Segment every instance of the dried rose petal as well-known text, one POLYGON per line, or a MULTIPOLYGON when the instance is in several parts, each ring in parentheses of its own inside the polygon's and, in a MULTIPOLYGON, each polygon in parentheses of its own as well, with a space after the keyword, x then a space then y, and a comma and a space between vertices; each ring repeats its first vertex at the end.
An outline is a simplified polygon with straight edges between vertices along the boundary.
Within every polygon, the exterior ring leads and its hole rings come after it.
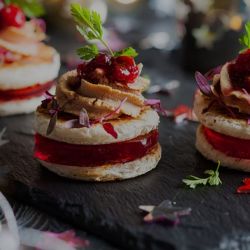
POLYGON ((169 115, 169 111, 168 111, 161 106, 161 101, 158 99, 147 99, 146 101, 145 99, 144 105, 149 106, 151 106, 152 110, 153 109, 158 113, 164 116, 168 116, 169 115))
POLYGON ((247 178, 243 179, 243 181, 244 185, 241 186, 237 188, 237 193, 250 193, 250 178, 247 178))
POLYGON ((191 212, 191 208, 175 207, 173 202, 169 201, 170 200, 165 200, 157 206, 139 206, 140 209, 144 211, 149 212, 144 218, 144 221, 148 223, 155 222, 167 222, 173 225, 177 225, 180 221, 180 217, 182 216, 189 215, 191 212))
POLYGON ((77 237, 75 231, 73 230, 69 230, 61 233, 45 232, 46 235, 53 238, 57 238, 62 240, 70 244, 71 246, 76 247, 87 247, 89 245, 89 241, 81 239, 82 238, 77 237))
POLYGON ((201 74, 200 72, 196 71, 195 74, 195 78, 198 86, 200 90, 203 94, 207 96, 211 96, 213 94, 211 88, 211 87, 206 77, 201 74))
POLYGON ((127 100, 127 98, 124 98, 120 103, 118 107, 113 111, 106 115, 102 117, 97 119, 97 120, 94 121, 95 124, 95 122, 99 122, 101 123, 106 120, 112 118, 114 115, 119 113, 122 107, 127 100))
POLYGON ((182 104, 178 106, 175 109, 171 110, 171 115, 174 119, 177 124, 181 123, 185 120, 193 121, 197 121, 197 119, 195 115, 194 114, 193 110, 189 107, 185 105, 182 104))
POLYGON ((113 126, 111 123, 106 123, 101 125, 103 126, 103 127, 105 131, 116 139, 118 138, 118 135, 113 126))

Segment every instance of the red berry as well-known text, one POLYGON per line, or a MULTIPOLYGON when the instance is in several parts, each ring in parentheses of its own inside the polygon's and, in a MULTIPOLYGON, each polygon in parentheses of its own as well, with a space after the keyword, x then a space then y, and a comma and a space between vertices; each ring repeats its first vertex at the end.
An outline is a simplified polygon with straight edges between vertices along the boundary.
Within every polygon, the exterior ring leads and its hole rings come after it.
POLYGON ((110 58, 105 54, 99 54, 93 59, 89 62, 78 65, 77 69, 78 75, 80 78, 85 79, 93 83, 98 83, 104 77, 105 77, 108 72, 110 62, 110 58))
POLYGON ((111 80, 122 83, 127 84, 132 83, 135 81, 139 74, 139 70, 137 65, 136 65, 134 60, 133 57, 125 56, 120 56, 116 58, 112 58, 112 60, 110 72, 111 77, 110 75, 111 80))
POLYGON ((20 8, 13 4, 11 4, 6 6, 0 10, 0 24, 1 28, 4 28, 10 26, 18 27, 22 27, 25 23, 26 19, 24 13, 20 8))
POLYGON ((250 72, 250 50, 248 50, 243 53, 239 54, 239 55, 234 63, 231 63, 229 66, 229 72, 230 80, 231 80, 234 87, 240 89, 246 89, 249 93, 250 89, 250 78, 249 80, 250 72))

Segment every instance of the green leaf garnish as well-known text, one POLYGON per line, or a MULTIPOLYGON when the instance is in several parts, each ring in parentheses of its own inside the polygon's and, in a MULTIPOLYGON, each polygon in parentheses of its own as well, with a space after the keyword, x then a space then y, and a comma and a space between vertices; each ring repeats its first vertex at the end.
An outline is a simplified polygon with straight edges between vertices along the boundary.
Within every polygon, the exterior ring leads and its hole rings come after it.
POLYGON ((130 47, 127 47, 129 48, 126 48, 120 51, 114 53, 115 57, 122 56, 127 56, 136 57, 138 54, 134 48, 130 47))
POLYGON ((5 0, 5 3, 8 4, 15 4, 19 6, 23 11, 28 18, 39 17, 45 14, 45 11, 42 5, 43 4, 40 4, 38 0, 5 0))
MULTIPOLYGON (((102 21, 100 15, 96 11, 92 11, 86 8, 83 8, 80 4, 74 3, 76 4, 71 4, 71 13, 74 18, 74 19, 77 24, 77 30, 81 33, 79 34, 83 35, 86 40, 99 40, 107 49, 111 55, 111 56, 115 56, 113 52, 108 45, 103 39, 103 32, 102 21)), ((89 47, 86 49, 88 52, 88 58, 91 59, 90 54, 93 56, 96 55, 96 51, 97 47, 89 47), (90 52, 90 49, 92 49, 92 52, 90 52)), ((83 48, 81 48, 81 51, 83 51, 83 48)))
POLYGON ((84 47, 80 48, 77 50, 77 54, 79 55, 81 59, 85 60, 89 60, 97 56, 99 52, 99 51, 96 45, 94 44, 90 45, 88 45, 84 47))
POLYGON ((245 25, 245 34, 242 35, 239 39, 240 44, 243 45, 243 50, 248 49, 250 48, 250 21, 248 21, 245 25))
MULTIPOLYGON (((91 41, 96 40, 101 42, 107 49, 112 57, 123 56, 128 56, 135 57, 139 54, 131 46, 118 52, 113 52, 106 42, 103 38, 103 32, 102 21, 99 13, 90 10, 86 8, 83 8, 79 3, 75 3, 71 5, 71 13, 77 25, 76 27, 79 32, 87 41, 91 41)), ((96 45, 88 45, 77 50, 78 55, 85 60, 92 60, 95 56, 99 54, 99 51, 96 45)))
POLYGON ((221 184, 222 184, 222 182, 219 176, 219 172, 220 162, 219 160, 218 163, 217 167, 215 171, 213 170, 207 170, 203 173, 209 175, 207 178, 202 178, 191 175, 187 177, 188 178, 182 180, 188 187, 194 189, 199 185, 204 185, 204 186, 208 185, 213 186, 217 186, 221 184))

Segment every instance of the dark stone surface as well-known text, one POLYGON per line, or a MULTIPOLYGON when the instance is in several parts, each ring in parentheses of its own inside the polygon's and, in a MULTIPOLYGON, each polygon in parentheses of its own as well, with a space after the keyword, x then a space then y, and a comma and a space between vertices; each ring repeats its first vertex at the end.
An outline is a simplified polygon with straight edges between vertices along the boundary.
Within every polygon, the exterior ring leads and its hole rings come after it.
MULTIPOLYGON (((204 159, 194 148, 196 123, 190 123, 178 125, 166 118, 162 118, 160 128, 160 140, 163 150, 162 160, 155 170, 141 177, 120 182, 104 183, 87 183, 68 180, 57 176, 42 168, 32 157, 33 145, 32 127, 33 119, 32 115, 1 118, 0 128, 7 127, 7 136, 11 142, 0 148, 0 165, 11 169, 11 180, 8 187, 3 190, 12 194, 15 198, 32 205, 74 226, 95 234, 117 246, 126 249, 208 249, 224 249, 225 244, 229 244, 227 249, 245 249, 241 247, 236 248, 228 247, 237 242, 243 247, 248 238, 247 232, 250 231, 250 201, 248 195, 238 195, 234 192, 244 176, 247 178, 248 174, 221 168, 221 178, 224 185, 217 187, 203 187, 192 190, 187 189, 181 184, 184 177, 190 174, 201 175, 205 169, 216 168, 215 164, 204 159), (177 202, 178 206, 192 207, 193 211, 190 216, 181 219, 181 224, 177 227, 173 227, 154 224, 146 224, 142 222, 143 215, 138 208, 139 205, 155 205, 166 199, 177 202), (239 239, 244 240, 243 244, 239 243, 239 239)), ((173 76, 182 82, 181 87, 170 97, 160 96, 165 106, 172 107, 180 103, 191 103, 194 86, 191 79, 172 66, 167 67, 160 72, 160 64, 158 73, 145 70, 153 75, 156 82, 167 78, 163 76, 167 73, 171 80, 173 76)))

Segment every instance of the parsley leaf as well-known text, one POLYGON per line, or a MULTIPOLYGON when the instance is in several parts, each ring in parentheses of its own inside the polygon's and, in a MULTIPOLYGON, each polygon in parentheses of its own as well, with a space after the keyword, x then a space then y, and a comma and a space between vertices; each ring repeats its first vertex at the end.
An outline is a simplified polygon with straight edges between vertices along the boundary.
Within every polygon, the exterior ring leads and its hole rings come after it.
POLYGON ((245 49, 249 49, 250 47, 250 21, 248 21, 245 25, 245 34, 242 35, 239 39, 240 44, 243 45, 244 49, 243 47, 243 51, 245 49))
POLYGON ((126 48, 120 51, 114 53, 115 57, 122 56, 127 56, 136 57, 138 54, 134 48, 130 47, 127 47, 129 48, 126 48))
POLYGON ((40 4, 38 0, 5 0, 5 3, 8 4, 15 4, 19 6, 24 12, 25 14, 28 18, 39 17, 45 14, 45 11, 42 5, 43 4, 40 4))
MULTIPOLYGON (((115 56, 113 52, 108 45, 103 39, 103 32, 102 21, 100 15, 100 14, 95 11, 92 11, 86 8, 83 8, 80 4, 74 3, 75 4, 71 4, 71 13, 74 19, 77 24, 77 30, 81 33, 79 34, 83 35, 86 40, 99 40, 107 49, 111 55, 111 56, 115 56)), ((88 52, 88 54, 87 58, 89 59, 94 58, 89 55, 95 56, 96 49, 92 45, 90 49, 90 47, 86 48, 82 48, 80 49, 83 53, 84 50, 88 52)))
POLYGON ((88 45, 84 47, 80 48, 77 50, 77 54, 79 55, 81 59, 85 60, 89 60, 97 56, 99 52, 99 51, 96 45, 94 44, 90 45, 88 45))
POLYGON ((219 160, 218 163, 217 167, 215 171, 213 170, 207 170, 203 173, 209 175, 207 178, 203 178, 197 177, 192 175, 187 177, 187 178, 182 180, 188 187, 194 189, 199 185, 203 185, 205 186, 209 184, 211 186, 217 186, 221 184, 222 184, 222 182, 219 176, 219 172, 220 162, 219 160))

